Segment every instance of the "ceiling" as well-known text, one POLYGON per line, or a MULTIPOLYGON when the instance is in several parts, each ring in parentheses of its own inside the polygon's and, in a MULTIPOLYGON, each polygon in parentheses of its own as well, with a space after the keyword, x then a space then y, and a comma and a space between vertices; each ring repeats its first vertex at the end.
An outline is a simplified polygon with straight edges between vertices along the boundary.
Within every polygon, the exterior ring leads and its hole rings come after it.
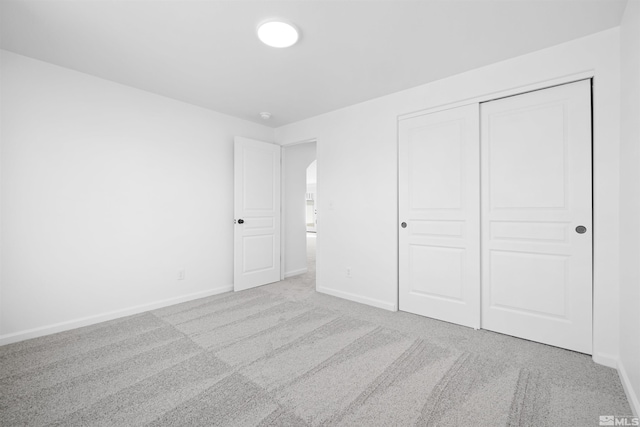
POLYGON ((0 5, 1 47, 7 50, 227 114, 276 127, 547 47, 619 25, 627 0, 444 0, 328 1, 306 0, 291 1, 103 0, 84 1, 54 0, 2 0, 0 5), (283 17, 295 23, 302 31, 300 42, 287 50, 266 47, 256 38, 256 24, 269 17, 283 17), (269 121, 263 121, 258 114, 264 110, 273 114, 269 121))

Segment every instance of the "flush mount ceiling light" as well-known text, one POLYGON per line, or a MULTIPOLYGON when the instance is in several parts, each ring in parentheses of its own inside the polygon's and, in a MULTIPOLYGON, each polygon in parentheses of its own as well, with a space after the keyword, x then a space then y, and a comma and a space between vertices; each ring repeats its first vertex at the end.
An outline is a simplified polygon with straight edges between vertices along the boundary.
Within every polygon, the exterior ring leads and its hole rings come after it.
POLYGON ((280 20, 269 20, 260 24, 257 29, 257 35, 262 42, 269 46, 277 48, 285 48, 293 45, 299 40, 299 33, 297 29, 293 24, 280 20))

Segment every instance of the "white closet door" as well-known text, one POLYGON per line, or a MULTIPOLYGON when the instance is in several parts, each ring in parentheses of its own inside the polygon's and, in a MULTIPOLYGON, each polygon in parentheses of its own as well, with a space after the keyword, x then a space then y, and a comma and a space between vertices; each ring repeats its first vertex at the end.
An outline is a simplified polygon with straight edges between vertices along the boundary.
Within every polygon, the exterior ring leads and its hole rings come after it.
POLYGON ((591 103, 590 80, 573 83, 481 104, 482 179, 482 328, 589 354, 592 350, 592 232, 591 103))
POLYGON ((479 166, 479 108, 476 104, 403 120, 399 124, 399 258, 399 306, 400 310, 472 327, 478 328, 480 319, 479 166))

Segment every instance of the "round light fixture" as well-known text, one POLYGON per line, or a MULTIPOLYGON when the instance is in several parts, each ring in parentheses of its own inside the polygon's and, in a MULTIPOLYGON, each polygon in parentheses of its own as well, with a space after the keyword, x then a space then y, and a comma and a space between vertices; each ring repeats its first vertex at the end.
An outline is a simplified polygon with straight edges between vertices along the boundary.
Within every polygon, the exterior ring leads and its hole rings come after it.
POLYGON ((257 33, 260 40, 267 45, 276 48, 285 48, 293 45, 299 40, 299 33, 296 27, 289 23, 279 20, 270 20, 260 24, 257 29, 257 33))

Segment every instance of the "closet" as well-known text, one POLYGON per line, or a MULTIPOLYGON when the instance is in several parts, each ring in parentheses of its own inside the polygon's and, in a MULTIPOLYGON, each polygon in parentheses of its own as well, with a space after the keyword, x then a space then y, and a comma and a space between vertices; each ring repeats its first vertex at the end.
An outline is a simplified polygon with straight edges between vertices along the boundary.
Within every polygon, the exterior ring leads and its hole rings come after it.
POLYGON ((476 103, 399 120, 399 309, 421 315, 462 325, 489 330, 590 354, 592 350, 592 243, 591 81, 586 80, 481 103, 476 103))

